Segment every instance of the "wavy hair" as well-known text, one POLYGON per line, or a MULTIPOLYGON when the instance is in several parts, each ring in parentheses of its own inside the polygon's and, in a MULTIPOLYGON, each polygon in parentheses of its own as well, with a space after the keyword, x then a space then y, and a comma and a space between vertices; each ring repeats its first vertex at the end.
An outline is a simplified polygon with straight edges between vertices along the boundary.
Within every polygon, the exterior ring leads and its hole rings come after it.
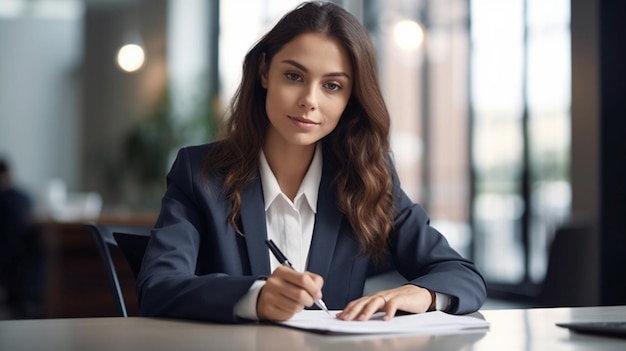
POLYGON ((339 40, 345 47, 350 57, 354 73, 354 80, 352 94, 335 130, 321 140, 325 155, 324 162, 331 162, 338 165, 338 171, 333 180, 332 186, 336 193, 338 209, 346 216, 356 239, 360 244, 363 254, 370 255, 378 262, 384 257, 388 238, 393 228, 393 205, 389 139, 390 118, 381 93, 378 79, 374 48, 368 33, 355 17, 341 7, 329 2, 304 2, 281 18, 275 26, 253 46, 244 58, 242 79, 229 108, 229 117, 224 136, 211 151, 207 158, 207 172, 215 172, 224 179, 224 193, 233 205, 228 220, 238 233, 243 235, 237 225, 241 207, 241 189, 258 175, 259 155, 269 123, 265 108, 266 90, 261 86, 260 73, 261 59, 269 67, 273 57, 284 45, 302 33, 321 33, 339 40))

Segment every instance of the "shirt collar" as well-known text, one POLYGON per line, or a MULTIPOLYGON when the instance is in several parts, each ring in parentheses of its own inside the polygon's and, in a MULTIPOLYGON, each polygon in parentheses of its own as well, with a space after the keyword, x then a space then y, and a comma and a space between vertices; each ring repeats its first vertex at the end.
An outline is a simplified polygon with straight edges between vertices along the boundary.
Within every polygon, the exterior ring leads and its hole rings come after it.
MULTIPOLYGON (((312 211, 316 214, 317 208, 317 202, 319 190, 319 185, 321 180, 323 160, 321 148, 321 144, 318 143, 311 163, 294 199, 296 204, 301 196, 305 198, 312 211)), ((265 157, 263 150, 261 148, 259 159, 259 170, 260 172, 266 212, 272 203, 282 192, 274 175, 265 157)))

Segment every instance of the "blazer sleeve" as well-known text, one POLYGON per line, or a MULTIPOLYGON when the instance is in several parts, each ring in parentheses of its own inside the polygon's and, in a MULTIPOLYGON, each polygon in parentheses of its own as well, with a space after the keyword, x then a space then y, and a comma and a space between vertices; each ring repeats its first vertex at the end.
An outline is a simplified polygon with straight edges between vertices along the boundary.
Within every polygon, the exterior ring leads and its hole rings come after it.
MULTIPOLYGON (((196 275, 198 258, 201 245, 201 235, 211 236, 214 244, 217 237, 225 238, 223 243, 211 245, 220 247, 215 249, 225 251, 224 255, 232 254, 233 262, 237 262, 238 253, 236 244, 228 241, 237 240, 234 231, 228 232, 228 225, 224 219, 219 223, 207 224, 213 218, 227 218, 223 212, 228 209, 218 197, 209 198, 206 192, 202 193, 200 188, 206 185, 200 178, 200 168, 206 149, 191 149, 187 148, 180 151, 167 177, 167 189, 163 199, 160 213, 148 244, 137 281, 138 302, 141 315, 173 318, 207 320, 224 323, 244 322, 234 315, 234 307, 241 297, 245 295, 257 277, 243 274, 230 274, 218 264, 214 265, 214 271, 207 274, 196 275)), ((238 264, 231 264, 231 270, 238 264)))
POLYGON ((458 314, 464 314, 474 312, 482 306, 486 298, 486 285, 483 277, 474 263, 464 258, 450 246, 445 237, 430 225, 429 217, 422 207, 412 202, 402 190, 395 169, 393 169, 395 204, 396 208, 395 229, 391 236, 390 245, 390 252, 397 270, 402 275, 411 283, 437 292, 446 294, 452 298, 452 304, 447 312, 458 314))

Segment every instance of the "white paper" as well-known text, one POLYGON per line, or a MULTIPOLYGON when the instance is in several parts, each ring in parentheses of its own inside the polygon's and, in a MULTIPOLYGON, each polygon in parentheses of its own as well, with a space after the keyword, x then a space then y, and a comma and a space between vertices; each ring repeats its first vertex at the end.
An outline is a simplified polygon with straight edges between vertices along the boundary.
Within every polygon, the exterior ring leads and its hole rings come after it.
POLYGON ((388 321, 382 320, 384 313, 377 313, 369 321, 343 321, 334 316, 341 311, 331 311, 331 316, 320 310, 303 310, 287 321, 278 323, 286 326, 318 332, 325 333, 356 334, 398 334, 402 333, 425 334, 433 334, 466 331, 470 329, 485 329, 489 327, 489 322, 479 318, 468 316, 457 316, 438 311, 419 314, 412 314, 396 316, 388 321))

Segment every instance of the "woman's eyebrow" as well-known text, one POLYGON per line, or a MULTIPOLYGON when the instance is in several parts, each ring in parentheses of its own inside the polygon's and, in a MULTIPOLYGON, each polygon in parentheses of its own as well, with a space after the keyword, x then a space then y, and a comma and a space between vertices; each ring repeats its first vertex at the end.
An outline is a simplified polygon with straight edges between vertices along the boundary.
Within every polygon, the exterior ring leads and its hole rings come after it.
MULTIPOLYGON (((283 63, 289 64, 293 66, 306 73, 310 72, 309 71, 306 67, 296 61, 290 59, 286 59, 280 62, 283 63)), ((343 72, 333 72, 325 74, 324 73, 324 77, 332 77, 343 76, 349 79, 351 79, 351 78, 347 73, 343 72)))

